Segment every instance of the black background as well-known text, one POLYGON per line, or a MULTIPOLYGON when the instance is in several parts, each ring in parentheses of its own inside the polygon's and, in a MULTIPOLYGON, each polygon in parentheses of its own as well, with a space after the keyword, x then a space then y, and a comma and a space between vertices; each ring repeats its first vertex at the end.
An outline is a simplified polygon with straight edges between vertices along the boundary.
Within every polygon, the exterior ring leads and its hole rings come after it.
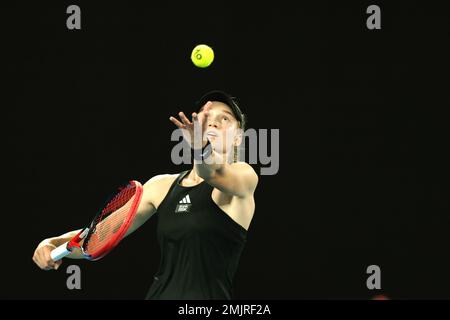
POLYGON ((206 90, 221 89, 236 95, 249 119, 249 128, 280 129, 280 170, 275 176, 262 176, 255 196, 257 208, 235 281, 235 292, 238 299, 366 299, 382 293, 394 299, 450 298, 449 218, 447 137, 449 22, 447 9, 428 2, 395 1, 395 5, 379 1, 318 1, 313 4, 280 2, 250 3, 225 1, 133 4, 122 1, 114 3, 62 2, 55 4, 2 4, 1 19, 5 103, 2 107, 3 176, 3 246, 0 298, 84 298, 143 299, 158 265, 159 253, 155 235, 156 218, 149 221, 103 260, 93 262, 66 259, 58 272, 42 272, 30 260, 36 246, 42 239, 84 226, 110 191, 125 180, 134 179, 144 182, 156 174, 180 172, 190 167, 172 165, 170 158, 172 125, 167 118, 181 110, 192 113, 194 103, 206 90), (191 49, 198 43, 206 43, 215 49, 215 62, 207 69, 196 68, 190 60, 191 49), (67 290, 65 268, 72 263, 82 267, 82 290, 67 290), (66 29, 66 7, 72 3, 82 7, 82 30, 66 29), (377 3, 382 9, 382 30, 366 29, 366 7, 377 3), (366 267, 373 264, 381 266, 382 290, 371 291, 366 288, 366 267))

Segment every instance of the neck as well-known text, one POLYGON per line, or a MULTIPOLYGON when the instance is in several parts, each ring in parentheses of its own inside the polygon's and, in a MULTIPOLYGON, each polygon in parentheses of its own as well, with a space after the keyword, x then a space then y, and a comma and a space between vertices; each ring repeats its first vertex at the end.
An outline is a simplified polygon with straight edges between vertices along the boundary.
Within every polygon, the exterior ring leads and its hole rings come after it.
POLYGON ((196 168, 195 165, 194 165, 191 171, 188 175, 188 179, 196 183, 201 183, 204 179, 199 176, 196 168))

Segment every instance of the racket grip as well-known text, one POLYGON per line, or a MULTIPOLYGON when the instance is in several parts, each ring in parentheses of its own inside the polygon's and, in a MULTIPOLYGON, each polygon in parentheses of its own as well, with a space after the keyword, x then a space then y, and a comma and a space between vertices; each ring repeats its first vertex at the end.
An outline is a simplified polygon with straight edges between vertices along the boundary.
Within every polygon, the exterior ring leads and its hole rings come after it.
POLYGON ((50 255, 52 259, 52 260, 57 261, 70 254, 72 252, 67 249, 68 242, 67 242, 63 244, 51 251, 50 255))

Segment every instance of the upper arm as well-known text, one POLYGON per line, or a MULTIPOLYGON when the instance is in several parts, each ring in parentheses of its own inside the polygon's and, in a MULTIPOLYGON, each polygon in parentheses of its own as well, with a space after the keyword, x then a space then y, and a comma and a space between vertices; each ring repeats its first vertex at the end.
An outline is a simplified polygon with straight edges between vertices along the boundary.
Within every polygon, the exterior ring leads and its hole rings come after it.
POLYGON ((232 196, 243 197, 253 194, 256 188, 258 181, 258 176, 252 167, 248 164, 244 162, 228 164, 222 167, 222 169, 214 171, 210 176, 205 179, 207 183, 223 192, 232 196))
POLYGON ((143 192, 142 197, 137 210, 135 217, 131 226, 127 232, 126 236, 132 233, 142 225, 149 219, 153 216, 156 211, 155 199, 157 195, 158 189, 158 185, 161 180, 169 175, 158 175, 153 177, 149 180, 143 185, 143 192))

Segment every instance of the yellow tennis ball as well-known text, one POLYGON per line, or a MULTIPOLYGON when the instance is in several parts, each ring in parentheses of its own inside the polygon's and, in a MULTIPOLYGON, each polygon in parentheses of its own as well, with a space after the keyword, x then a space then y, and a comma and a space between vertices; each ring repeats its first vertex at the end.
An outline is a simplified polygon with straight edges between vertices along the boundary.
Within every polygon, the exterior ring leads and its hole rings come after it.
POLYGON ((193 50, 191 54, 191 59, 192 61, 197 67, 204 68, 208 67, 213 62, 214 58, 214 52, 212 48, 204 44, 201 44, 196 46, 193 50))

